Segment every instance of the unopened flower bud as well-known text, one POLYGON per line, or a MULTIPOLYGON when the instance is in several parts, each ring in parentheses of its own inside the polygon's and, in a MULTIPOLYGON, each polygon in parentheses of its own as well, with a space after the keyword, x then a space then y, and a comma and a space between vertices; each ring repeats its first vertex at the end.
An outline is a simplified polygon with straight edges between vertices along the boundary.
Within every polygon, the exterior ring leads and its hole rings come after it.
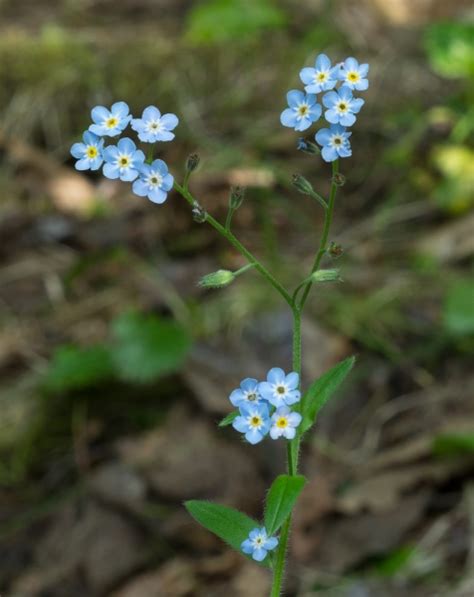
POLYGON ((189 174, 190 173, 194 172, 198 166, 200 162, 200 158, 198 154, 197 153, 193 153, 188 156, 186 163, 186 170, 189 174))
POLYGON ((299 191, 304 194, 311 195, 313 192, 313 188, 311 184, 302 175, 298 174, 294 174, 292 177, 292 183, 295 187, 299 191))
POLYGON ((193 220, 198 223, 203 223, 205 222, 207 218, 207 214, 205 210, 201 207, 199 203, 195 202, 193 206, 192 213, 193 220))
POLYGON ((299 138, 297 144, 297 150, 303 151, 305 153, 312 155, 316 155, 320 154, 320 150, 318 146, 314 143, 311 141, 304 138, 299 138))
POLYGON ((229 205, 230 209, 234 211, 238 209, 242 204, 244 199, 245 193, 245 188, 240 186, 236 186, 231 188, 229 201, 229 205))
POLYGON ((334 241, 330 241, 332 242, 330 243, 327 251, 330 256, 335 259, 339 257, 343 254, 344 250, 342 246, 339 244, 334 242, 334 241))
POLYGON ((346 180, 346 177, 341 173, 337 172, 332 178, 332 182, 337 186, 341 187, 345 184, 346 180))
POLYGON ((226 270, 221 269, 206 275, 202 277, 199 282, 199 286, 206 288, 218 288, 226 286, 233 282, 235 275, 232 271, 226 270))
POLYGON ((327 282, 341 281, 340 274, 338 269, 324 269, 314 272, 310 277, 311 281, 316 283, 327 282))

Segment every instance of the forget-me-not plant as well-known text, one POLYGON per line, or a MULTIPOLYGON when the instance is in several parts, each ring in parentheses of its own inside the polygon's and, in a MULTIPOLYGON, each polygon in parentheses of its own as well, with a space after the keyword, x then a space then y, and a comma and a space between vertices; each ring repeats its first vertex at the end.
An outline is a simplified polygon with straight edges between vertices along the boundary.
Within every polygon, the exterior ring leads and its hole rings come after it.
POLYGON ((227 216, 223 224, 205 210, 189 189, 190 179, 200 162, 196 153, 188 157, 182 183, 177 182, 160 155, 162 144, 173 140, 179 120, 173 113, 163 113, 155 106, 145 107, 140 118, 133 118, 126 102, 118 101, 109 108, 97 105, 91 112, 92 122, 84 133, 82 142, 72 144, 71 151, 77 170, 101 170, 105 177, 130 183, 132 192, 157 204, 163 203, 173 188, 188 204, 196 223, 207 223, 241 255, 246 263, 235 271, 220 269, 203 277, 199 284, 203 288, 225 288, 240 276, 254 270, 269 284, 290 309, 293 320, 292 362, 287 364, 288 374, 279 366, 272 366, 263 380, 252 371, 228 397, 234 410, 219 423, 220 427, 232 426, 248 444, 255 445, 267 440, 284 441, 287 448, 287 472, 274 480, 266 496, 263 522, 259 522, 233 509, 206 501, 192 500, 186 503, 187 509, 196 520, 242 553, 270 569, 272 576, 271 597, 279 597, 282 591, 292 511, 306 481, 298 472, 300 448, 304 436, 314 424, 319 410, 347 375, 355 362, 353 356, 339 363, 303 391, 301 381, 302 347, 302 312, 314 284, 341 281, 338 268, 323 268, 323 263, 342 252, 330 238, 337 192, 346 180, 339 170, 339 160, 353 155, 348 137, 364 102, 356 93, 368 89, 368 66, 351 57, 333 64, 326 54, 319 53, 313 67, 304 67, 299 74, 305 90, 292 90, 287 93, 287 106, 280 115, 281 124, 296 131, 307 131, 314 125, 319 126, 312 139, 298 139, 297 148, 314 158, 331 163, 330 191, 327 198, 318 193, 307 179, 298 174, 293 176, 293 183, 297 190, 317 201, 324 213, 324 224, 311 268, 291 290, 240 241, 232 230, 232 217, 244 200, 242 188, 231 189, 227 216), (146 147, 141 148, 130 136, 121 137, 116 144, 106 143, 107 138, 121 136, 129 125, 146 147), (318 124, 322 116, 329 125, 318 124))

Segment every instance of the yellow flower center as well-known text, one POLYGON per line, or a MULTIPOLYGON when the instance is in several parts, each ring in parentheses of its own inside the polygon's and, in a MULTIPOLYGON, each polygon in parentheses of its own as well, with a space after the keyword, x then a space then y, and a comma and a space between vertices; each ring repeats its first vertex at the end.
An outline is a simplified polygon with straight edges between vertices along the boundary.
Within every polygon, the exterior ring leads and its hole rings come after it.
POLYGON ((352 71, 347 74, 347 79, 352 82, 356 82, 358 81, 360 77, 358 72, 352 71))
POLYGON ((317 80, 321 82, 325 81, 327 77, 327 73, 321 72, 317 75, 317 80))
POLYGON ((286 417, 281 417, 277 419, 276 426, 282 429, 287 427, 288 423, 288 421, 286 417))
POLYGON ((120 167, 125 167, 129 165, 130 163, 129 157, 123 156, 119 158, 119 163, 120 167))
POLYGON ((347 110, 347 104, 343 102, 340 102, 339 105, 339 109, 342 113, 343 112, 347 110))
POLYGON ((263 420, 258 416, 255 415, 251 417, 251 425, 255 427, 259 426, 263 420))
POLYGON ((96 147, 94 146, 88 146, 86 152, 86 154, 89 159, 93 159, 97 157, 98 155, 98 151, 96 147))
POLYGON ((117 118, 112 116, 113 117, 109 117, 106 121, 106 125, 108 128, 112 128, 116 127, 118 123, 118 119, 117 118))
POLYGON ((276 389, 277 393, 281 394, 285 394, 286 390, 285 387, 281 386, 278 386, 276 389))
POLYGON ((298 111, 299 115, 304 116, 308 113, 309 109, 307 105, 301 105, 300 107, 299 105, 298 111))
POLYGON ((339 137, 334 137, 333 142, 336 145, 341 145, 342 143, 342 139, 339 137))

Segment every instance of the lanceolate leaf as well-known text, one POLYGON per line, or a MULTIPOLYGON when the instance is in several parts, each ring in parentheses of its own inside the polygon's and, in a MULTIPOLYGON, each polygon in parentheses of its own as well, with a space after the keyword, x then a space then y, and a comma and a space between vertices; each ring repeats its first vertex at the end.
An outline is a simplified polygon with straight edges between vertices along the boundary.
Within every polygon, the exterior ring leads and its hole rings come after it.
POLYGON ((249 533, 255 528, 261 526, 260 524, 244 514, 234 509, 206 501, 192 500, 185 502, 185 507, 194 519, 207 529, 215 534, 235 549, 241 553, 241 545, 244 540, 248 538, 249 533))
POLYGON ((267 496, 264 521, 267 532, 270 536, 277 531, 282 525, 290 513, 307 480, 302 476, 297 476, 281 475, 275 479, 271 487, 267 496))
POLYGON ((239 411, 234 411, 224 417, 219 423, 218 426, 220 427, 224 427, 230 425, 231 425, 235 418, 239 415, 239 411))
POLYGON ((355 362, 355 357, 352 356, 339 363, 314 382, 303 397, 301 410, 303 417, 300 429, 300 435, 309 429, 314 423, 319 412, 339 386, 343 381, 352 368, 355 362))

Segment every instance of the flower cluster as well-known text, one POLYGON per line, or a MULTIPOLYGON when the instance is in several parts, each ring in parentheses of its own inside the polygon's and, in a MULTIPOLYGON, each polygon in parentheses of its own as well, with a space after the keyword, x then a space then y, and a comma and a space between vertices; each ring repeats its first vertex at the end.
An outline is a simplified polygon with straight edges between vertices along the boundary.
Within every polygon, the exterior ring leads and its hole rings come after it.
POLYGON ((325 161, 331 162, 340 157, 348 157, 352 154, 349 138, 351 134, 346 127, 352 126, 356 121, 356 117, 364 103, 363 99, 354 97, 353 92, 366 90, 369 86, 367 76, 369 68, 369 64, 359 64, 355 58, 350 57, 343 62, 332 66, 329 58, 324 54, 320 54, 316 59, 314 67, 303 68, 300 73, 300 78, 304 85, 305 93, 298 90, 292 90, 287 93, 288 108, 282 112, 280 119, 283 126, 293 128, 297 131, 304 131, 320 118, 323 111, 322 107, 317 101, 317 93, 327 92, 322 96, 322 103, 325 108, 324 117, 330 124, 329 128, 322 128, 315 134, 315 140, 322 148, 322 156, 325 161), (336 89, 339 82, 340 86, 336 89))
POLYGON ((130 137, 122 137, 116 145, 111 144, 105 147, 105 137, 116 137, 122 134, 130 123, 133 130, 137 132, 139 140, 144 143, 152 143, 170 141, 175 137, 173 131, 179 121, 175 114, 162 114, 155 106, 149 106, 144 110, 141 118, 133 118, 126 103, 122 101, 113 104, 110 109, 97 105, 91 112, 92 123, 83 135, 83 142, 74 144, 71 148, 71 155, 77 159, 75 166, 76 170, 97 170, 101 167, 105 177, 133 183, 133 192, 137 195, 146 197, 155 203, 162 203, 166 200, 167 194, 173 186, 174 180, 163 160, 158 159, 146 161, 144 154, 130 137))
POLYGON ((233 427, 245 436, 246 440, 252 444, 258 444, 268 433, 273 440, 282 437, 290 440, 295 437, 297 428, 302 418, 300 414, 293 411, 288 407, 300 401, 301 395, 298 389, 299 381, 299 375, 294 371, 287 375, 281 368, 273 368, 268 372, 266 381, 260 382, 252 378, 247 378, 242 381, 239 388, 233 391, 229 397, 232 404, 238 408, 238 413, 232 423, 233 427))

